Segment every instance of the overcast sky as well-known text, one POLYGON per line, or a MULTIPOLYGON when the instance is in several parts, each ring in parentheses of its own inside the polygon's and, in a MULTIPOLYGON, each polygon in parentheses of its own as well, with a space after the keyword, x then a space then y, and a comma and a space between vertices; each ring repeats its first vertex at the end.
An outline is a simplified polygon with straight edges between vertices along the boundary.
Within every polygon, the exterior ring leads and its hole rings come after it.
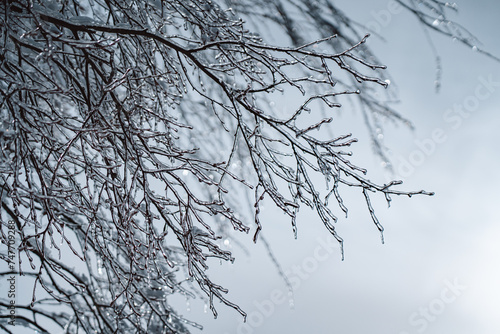
MULTIPOLYGON (((433 54, 415 18, 405 12, 394 15, 387 21, 377 21, 377 13, 389 7, 388 1, 352 1, 346 6, 339 1, 338 5, 361 22, 383 22, 379 28, 386 42, 372 38, 369 42, 389 70, 398 87, 402 101, 397 108, 416 124, 416 132, 386 127, 386 144, 393 149, 393 160, 398 178, 404 178, 406 189, 436 191, 435 197, 397 198, 388 211, 382 201, 375 202, 379 217, 385 228, 385 245, 381 244, 378 232, 373 225, 359 193, 347 194, 346 199, 351 205, 350 218, 339 221, 338 230, 345 241, 345 260, 341 261, 338 245, 332 242, 326 230, 312 212, 304 212, 299 225, 299 239, 294 241, 287 217, 269 210, 265 211, 264 234, 273 246, 274 253, 295 287, 294 310, 289 305, 286 287, 261 244, 253 245, 248 235, 247 245, 252 254, 250 258, 237 248, 233 248, 238 260, 233 264, 211 269, 214 279, 230 289, 229 298, 241 306, 250 316, 245 326, 237 313, 220 305, 220 318, 213 322, 211 314, 203 314, 203 303, 192 302, 185 316, 199 321, 205 328, 204 333, 248 333, 271 334, 279 333, 464 334, 487 334, 500 332, 500 267, 499 182, 500 104, 500 64, 446 38, 432 35, 443 63, 442 87, 439 95, 434 92, 435 67, 433 54)), ((492 0, 470 1, 458 1, 459 13, 457 19, 479 37, 485 49, 500 56, 500 47, 498 43, 500 3, 492 0)), ((379 160, 367 150, 355 151, 374 178, 383 178, 384 173, 379 160)), ((354 122, 352 132, 362 134, 364 127, 354 122)))

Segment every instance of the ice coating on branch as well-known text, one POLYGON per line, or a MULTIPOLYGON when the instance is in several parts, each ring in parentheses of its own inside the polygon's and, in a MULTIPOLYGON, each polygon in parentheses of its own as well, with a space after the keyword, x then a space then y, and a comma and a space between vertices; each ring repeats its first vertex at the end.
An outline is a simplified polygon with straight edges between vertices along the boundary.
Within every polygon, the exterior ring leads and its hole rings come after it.
POLYGON ((84 25, 92 25, 96 24, 96 22, 93 18, 86 16, 74 16, 70 18, 70 21, 75 24, 84 25))

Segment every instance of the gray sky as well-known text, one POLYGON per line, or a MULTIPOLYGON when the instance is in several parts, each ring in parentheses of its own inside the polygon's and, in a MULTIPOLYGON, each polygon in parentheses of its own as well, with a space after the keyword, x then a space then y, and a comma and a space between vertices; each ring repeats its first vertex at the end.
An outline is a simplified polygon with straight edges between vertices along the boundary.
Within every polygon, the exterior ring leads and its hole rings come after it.
MULTIPOLYGON (((385 132, 386 144, 393 149, 393 161, 399 178, 405 179, 405 189, 436 191, 435 197, 396 198, 388 211, 383 201, 375 201, 375 208, 385 229, 385 245, 381 244, 378 232, 372 223, 360 193, 346 193, 346 200, 351 206, 349 220, 341 219, 337 227, 345 242, 345 261, 341 261, 338 246, 330 241, 327 231, 311 211, 303 210, 299 226, 299 239, 294 241, 288 218, 269 209, 264 214, 264 234, 272 244, 276 256, 296 287, 293 310, 289 306, 286 288, 262 246, 251 244, 249 235, 246 241, 252 256, 248 258, 240 249, 234 248, 237 259, 236 264, 212 268, 212 278, 230 289, 229 298, 249 312, 249 321, 245 326, 237 313, 221 305, 219 320, 213 321, 210 313, 203 315, 203 303, 192 302, 186 316, 203 324, 205 333, 302 333, 443 334, 498 333, 500 329, 498 314, 500 307, 500 270, 498 266, 500 253, 500 230, 498 209, 500 181, 498 177, 500 132, 500 64, 446 38, 432 35, 444 67, 440 94, 434 92, 435 67, 433 54, 415 18, 405 12, 394 15, 381 25, 375 14, 389 7, 386 1, 353 1, 346 5, 338 5, 361 22, 379 22, 380 33, 386 38, 386 42, 373 38, 369 40, 397 83, 402 102, 397 108, 416 124, 416 132, 410 132, 403 128, 395 129, 388 125, 385 132)), ((479 37, 485 49, 500 56, 498 41, 500 2, 483 1, 459 1, 459 15, 457 19, 479 37)), ((384 173, 379 160, 361 145, 356 154, 374 179, 383 180, 384 173)), ((363 126, 356 123, 352 131, 362 138, 363 126)), ((359 114, 354 119, 361 124, 359 114)))

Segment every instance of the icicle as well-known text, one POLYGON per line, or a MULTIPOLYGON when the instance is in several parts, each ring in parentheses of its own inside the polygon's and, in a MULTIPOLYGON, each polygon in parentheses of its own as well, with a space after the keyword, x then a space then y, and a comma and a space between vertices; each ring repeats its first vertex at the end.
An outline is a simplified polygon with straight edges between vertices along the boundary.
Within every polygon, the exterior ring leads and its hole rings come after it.
POLYGON ((295 309, 295 302, 293 290, 290 286, 289 289, 288 295, 289 299, 289 306, 291 310, 295 309))
POLYGON ((61 237, 60 246, 62 246, 64 241, 64 226, 65 226, 63 223, 61 228, 62 230, 61 237))
POLYGON ((104 274, 103 269, 103 262, 101 258, 99 257, 97 260, 97 271, 98 275, 102 276, 104 274))

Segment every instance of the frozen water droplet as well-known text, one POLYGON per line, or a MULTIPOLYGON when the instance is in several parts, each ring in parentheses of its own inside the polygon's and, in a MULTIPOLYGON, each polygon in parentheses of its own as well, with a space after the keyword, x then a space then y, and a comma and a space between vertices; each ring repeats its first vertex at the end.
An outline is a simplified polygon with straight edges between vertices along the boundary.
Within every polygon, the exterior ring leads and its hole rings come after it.
POLYGON ((189 173, 189 171, 185 170, 183 172, 184 177, 185 175, 186 177, 189 173))
POLYGON ((272 107, 274 107, 275 106, 275 102, 273 101, 272 101, 268 104, 272 107))
POLYGON ((203 312, 206 313, 208 312, 208 304, 205 303, 204 306, 203 312))
POLYGON ((102 275, 104 274, 103 269, 103 263, 101 258, 98 258, 97 261, 97 271, 98 275, 102 275))
POLYGON ((225 239, 223 242, 225 246, 228 246, 230 243, 229 239, 225 239))
POLYGON ((472 48, 473 53, 474 52, 477 52, 478 51, 478 47, 474 45, 472 48))
POLYGON ((387 85, 387 86, 391 84, 391 81, 388 79, 384 80, 384 81, 387 85))
POLYGON ((377 136, 378 139, 380 140, 384 138, 384 135, 381 133, 380 132, 377 136))
POLYGON ((436 20, 433 21, 432 25, 435 26, 439 26, 440 22, 437 18, 436 20))
POLYGON ((288 292, 289 301, 289 305, 290 309, 294 309, 295 307, 295 301, 293 291, 290 287, 290 290, 288 292))

